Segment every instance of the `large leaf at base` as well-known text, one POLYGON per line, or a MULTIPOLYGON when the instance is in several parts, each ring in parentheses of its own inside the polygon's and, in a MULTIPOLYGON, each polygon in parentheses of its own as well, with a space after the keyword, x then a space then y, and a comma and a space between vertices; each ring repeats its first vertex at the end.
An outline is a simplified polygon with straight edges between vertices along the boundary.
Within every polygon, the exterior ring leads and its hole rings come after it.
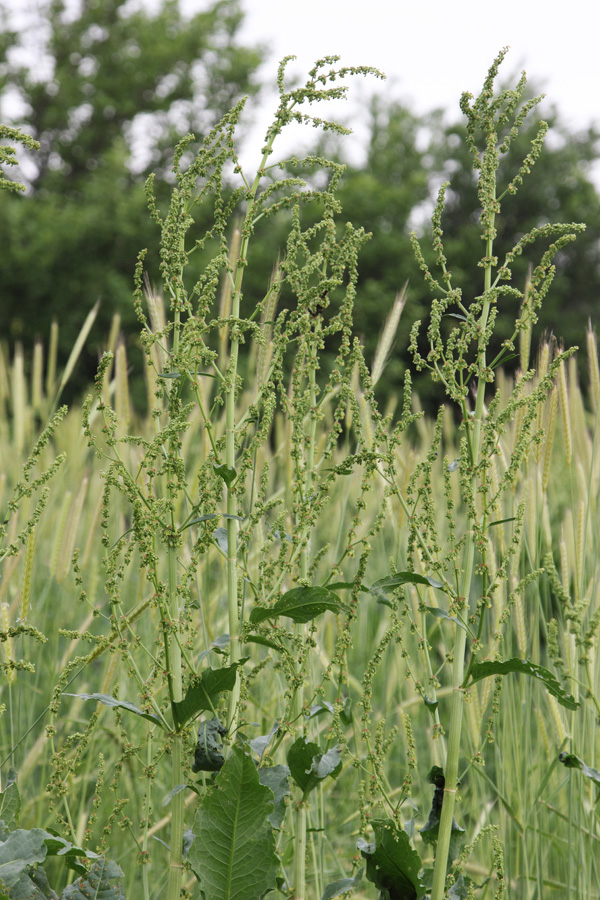
POLYGON ((83 693, 73 694, 64 692, 62 696, 69 696, 78 698, 84 700, 95 700, 109 707, 125 709, 162 727, 164 727, 159 717, 151 713, 146 712, 140 709, 131 702, 124 700, 119 700, 107 694, 101 693, 83 693))
POLYGON ((125 874, 114 861, 103 858, 95 862, 87 875, 79 878, 72 884, 67 887, 63 893, 61 900, 104 900, 125 900, 125 894, 122 885, 111 883, 125 874))
POLYGON ((204 900, 259 900, 266 892, 275 888, 278 866, 273 831, 268 819, 273 812, 273 792, 267 787, 260 784, 258 772, 252 758, 239 748, 235 748, 223 766, 212 787, 204 797, 196 814, 193 830, 194 838, 188 853, 188 859, 197 877, 204 900))
POLYGON ((550 693, 557 699, 560 704, 569 709, 576 710, 581 706, 573 697, 565 692, 556 678, 549 670, 530 661, 518 658, 512 658, 505 661, 487 661, 473 665, 470 674, 470 680, 466 686, 468 687, 472 684, 486 677, 494 675, 504 675, 513 672, 517 672, 528 675, 542 681, 550 693))
POLYGON ((250 624, 258 624, 266 620, 278 617, 283 615, 298 623, 307 623, 326 611, 331 611, 337 614, 347 610, 347 606, 341 602, 335 593, 322 586, 301 586, 286 592, 272 607, 255 607, 250 614, 250 624))
POLYGON ((48 852, 44 841, 51 836, 44 829, 35 828, 30 831, 19 829, 10 833, 6 839, 0 843, 0 890, 6 893, 19 882, 20 878, 26 871, 28 866, 43 862, 48 852))
POLYGON ((174 715, 176 720, 176 725, 180 728, 200 711, 207 710, 214 712, 221 692, 232 690, 235 685, 238 663, 230 666, 217 669, 210 668, 202 672, 202 675, 191 684, 182 700, 173 704, 174 715))
POLYGON ((366 876, 377 888, 383 896, 389 896, 389 900, 420 900, 424 895, 426 890, 419 877, 421 862, 420 856, 412 847, 407 833, 397 827, 391 819, 373 820, 372 825, 375 835, 375 841, 370 844, 362 839, 358 841, 357 846, 366 862, 366 876))

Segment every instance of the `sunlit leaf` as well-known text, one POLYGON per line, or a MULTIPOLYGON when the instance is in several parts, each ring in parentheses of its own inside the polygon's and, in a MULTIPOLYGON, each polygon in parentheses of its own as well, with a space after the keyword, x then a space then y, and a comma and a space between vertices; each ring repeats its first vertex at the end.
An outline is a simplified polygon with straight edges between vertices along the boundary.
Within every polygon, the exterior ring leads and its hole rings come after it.
POLYGON ((485 661, 472 666, 470 674, 470 680, 466 687, 492 675, 504 675, 514 672, 522 673, 540 680, 561 705, 572 710, 578 709, 580 705, 573 697, 565 692, 556 678, 549 670, 530 661, 518 658, 513 658, 505 661, 485 661))
POLYGON ((269 619, 285 616, 298 623, 307 623, 328 610, 337 613, 347 611, 347 607, 340 601, 336 594, 326 588, 318 586, 301 586, 288 591, 274 604, 270 607, 255 607, 250 614, 250 623, 257 624, 269 619))
POLYGON ((376 595, 390 593, 405 584, 414 584, 430 586, 436 588, 443 588, 443 584, 437 580, 428 576, 424 576, 411 572, 399 572, 395 574, 379 580, 373 584, 369 590, 376 595))

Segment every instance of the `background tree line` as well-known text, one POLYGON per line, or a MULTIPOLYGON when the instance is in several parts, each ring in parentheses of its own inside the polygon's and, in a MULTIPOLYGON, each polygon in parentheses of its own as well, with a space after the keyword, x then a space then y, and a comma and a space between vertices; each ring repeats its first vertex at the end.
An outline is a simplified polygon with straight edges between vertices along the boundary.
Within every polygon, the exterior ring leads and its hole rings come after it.
MULTIPOLYGON (((89 308, 101 297, 101 309, 75 389, 88 383, 115 312, 119 312, 128 349, 134 359, 138 332, 131 302, 133 268, 139 249, 147 246, 150 276, 158 279, 158 231, 147 212, 143 183, 150 171, 157 172, 157 197, 166 196, 172 147, 179 137, 192 130, 200 140, 236 99, 259 92, 257 72, 265 50, 240 43, 239 32, 242 16, 238 0, 214 0, 190 19, 183 16, 176 1, 163 0, 154 12, 133 8, 124 0, 81 0, 75 10, 63 0, 50 0, 37 23, 15 23, 6 0, 0 3, 0 118, 20 127, 39 141, 42 149, 24 161, 17 178, 28 181, 27 196, 4 191, 0 199, 0 339, 31 347, 36 336, 47 338, 53 318, 60 322, 60 349, 66 359, 89 308)), ((409 245, 412 227, 427 244, 427 215, 442 180, 451 182, 442 226, 453 273, 468 299, 482 290, 472 263, 482 255, 476 224, 479 212, 474 173, 460 134, 464 126, 459 120, 448 125, 439 111, 420 117, 380 89, 367 110, 370 136, 364 164, 347 166, 340 195, 344 217, 374 233, 361 255, 355 325, 371 360, 382 326, 398 291, 408 282, 407 301, 394 351, 379 385, 382 395, 393 394, 402 382, 410 324, 425 314, 430 296, 409 245)), ((545 104, 542 115, 550 121, 552 137, 520 192, 505 203, 498 223, 500 256, 521 233, 549 221, 585 221, 588 231, 559 256, 557 275, 533 341, 547 328, 567 344, 581 344, 588 320, 598 323, 597 296, 600 271, 600 197, 591 177, 591 166, 599 158, 599 134, 593 127, 574 135, 545 104)), ((273 220, 258 228, 254 262, 246 282, 245 301, 251 304, 263 296, 272 269, 274 243, 284 248, 285 222, 273 220)), ((513 146, 502 165, 512 173, 540 119, 533 115, 528 129, 513 146)), ((524 285, 529 262, 526 252, 513 269, 524 285)), ((343 147, 332 142, 318 148, 343 159, 343 147)), ((191 267, 202 267, 200 255, 191 267)))

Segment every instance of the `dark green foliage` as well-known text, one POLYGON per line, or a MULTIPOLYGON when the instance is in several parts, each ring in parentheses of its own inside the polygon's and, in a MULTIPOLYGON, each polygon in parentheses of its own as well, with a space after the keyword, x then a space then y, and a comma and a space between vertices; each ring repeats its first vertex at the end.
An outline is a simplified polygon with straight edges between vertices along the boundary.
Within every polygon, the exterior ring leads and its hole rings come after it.
POLYGON ((227 730, 219 721, 217 717, 201 723, 198 729, 198 736, 192 769, 195 773, 203 771, 214 772, 218 771, 223 767, 224 759, 221 738, 227 734, 227 730))
POLYGON ((289 618, 298 623, 307 623, 328 610, 337 613, 343 612, 346 608, 333 592, 323 587, 315 586, 302 586, 286 592, 271 608, 255 607, 250 616, 250 623, 258 624, 266 620, 284 616, 289 618))
MULTIPOLYGON (((237 35, 241 17, 238 0, 215 0, 189 19, 183 15, 177 2, 163 2, 152 12, 144 5, 123 13, 127 0, 108 0, 78 4, 73 16, 73 5, 59 0, 41 6, 35 34, 47 33, 44 45, 36 53, 49 55, 48 79, 39 79, 39 67, 22 64, 23 56, 11 52, 23 42, 23 35, 6 29, 0 47, 0 64, 4 73, 0 86, 0 110, 6 120, 5 98, 16 93, 22 102, 17 123, 41 143, 40 150, 32 157, 28 171, 29 198, 10 196, 0 200, 0 289, 3 299, 0 317, 0 332, 14 339, 23 337, 30 346, 36 329, 46 339, 52 318, 60 318, 62 352, 66 357, 85 315, 99 296, 103 300, 97 334, 105 337, 112 314, 118 310, 128 334, 133 333, 135 320, 130 301, 132 275, 140 246, 147 246, 157 258, 158 238, 147 214, 143 182, 150 169, 165 177, 177 138, 191 130, 204 135, 241 95, 255 92, 253 77, 261 58, 257 49, 241 47, 237 35)), ((0 4, 5 20, 11 21, 11 2, 0 4)))
MULTIPOLYGON (((437 766, 433 766, 428 775, 427 780, 434 785, 434 793, 431 807, 426 824, 420 830, 420 834, 424 842, 435 846, 437 842, 440 822, 440 818, 444 797, 445 778, 442 769, 437 766)), ((456 858, 465 835, 464 829, 459 826, 455 819, 453 819, 448 861, 449 865, 456 858)))
MULTIPOLYGON (((48 857, 55 856, 61 858, 66 866, 79 874, 79 878, 64 890, 59 900, 87 900, 92 897, 102 900, 126 900, 122 885, 111 883, 123 876, 123 872, 114 862, 75 845, 54 833, 38 828, 29 830, 20 829, 8 830, 0 819, 0 900, 58 900, 58 895, 51 888, 45 871, 40 867, 48 857), (87 859, 92 863, 89 872, 80 859, 87 859)), ((12 779, 2 795, 2 813, 10 812, 4 796, 11 790, 13 798, 16 787, 14 770, 12 779)), ((10 824, 16 824, 13 818, 10 824)))
POLYGON ((600 786, 600 771, 594 768, 588 766, 580 758, 573 754, 569 754, 562 752, 564 753, 559 754, 559 760, 565 767, 578 769, 587 777, 600 786))
POLYGON ((173 704, 173 710, 177 726, 180 728, 197 715, 200 711, 207 710, 214 711, 220 694, 224 691, 230 691, 235 683, 238 664, 217 669, 210 668, 202 672, 200 677, 195 679, 187 690, 183 700, 173 704))
POLYGON ((287 760, 291 776, 294 781, 303 792, 305 797, 313 790, 329 775, 336 779, 341 770, 341 759, 339 750, 335 747, 323 753, 318 744, 301 737, 296 740, 288 750, 287 760))
POLYGON ((408 834, 397 826, 391 819, 373 820, 372 825, 376 840, 369 844, 363 839, 359 840, 357 846, 366 862, 366 876, 380 892, 380 900, 417 900, 424 896, 425 888, 419 876, 421 861, 419 855, 411 846, 408 834))

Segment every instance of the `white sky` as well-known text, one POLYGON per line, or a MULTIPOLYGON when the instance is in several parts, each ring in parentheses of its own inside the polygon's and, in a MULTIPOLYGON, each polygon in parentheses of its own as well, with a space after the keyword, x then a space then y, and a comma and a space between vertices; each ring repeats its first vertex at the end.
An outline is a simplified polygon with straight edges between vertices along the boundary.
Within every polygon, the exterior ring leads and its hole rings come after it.
MULTIPOLYGON (((270 51, 261 75, 273 83, 280 58, 294 53, 304 73, 323 55, 340 54, 342 63, 375 66, 388 74, 387 82, 371 80, 367 90, 403 100, 417 113, 442 107, 452 111, 451 118, 460 118, 459 99, 465 89, 477 95, 491 63, 503 45, 511 48, 502 68, 505 76, 512 76, 525 69, 530 80, 547 95, 547 105, 556 104, 565 122, 574 129, 600 123, 600 5, 597 0, 441 0, 247 0, 240 0, 246 15, 241 37, 268 44, 270 51)), ((368 86, 355 83, 351 91, 359 101, 344 103, 342 111, 357 134, 347 139, 350 153, 360 144, 360 100, 368 86)), ((275 103, 264 98, 260 108, 261 126, 253 142, 257 149, 275 103)), ((186 0, 192 8, 203 8, 203 0, 186 0)))

